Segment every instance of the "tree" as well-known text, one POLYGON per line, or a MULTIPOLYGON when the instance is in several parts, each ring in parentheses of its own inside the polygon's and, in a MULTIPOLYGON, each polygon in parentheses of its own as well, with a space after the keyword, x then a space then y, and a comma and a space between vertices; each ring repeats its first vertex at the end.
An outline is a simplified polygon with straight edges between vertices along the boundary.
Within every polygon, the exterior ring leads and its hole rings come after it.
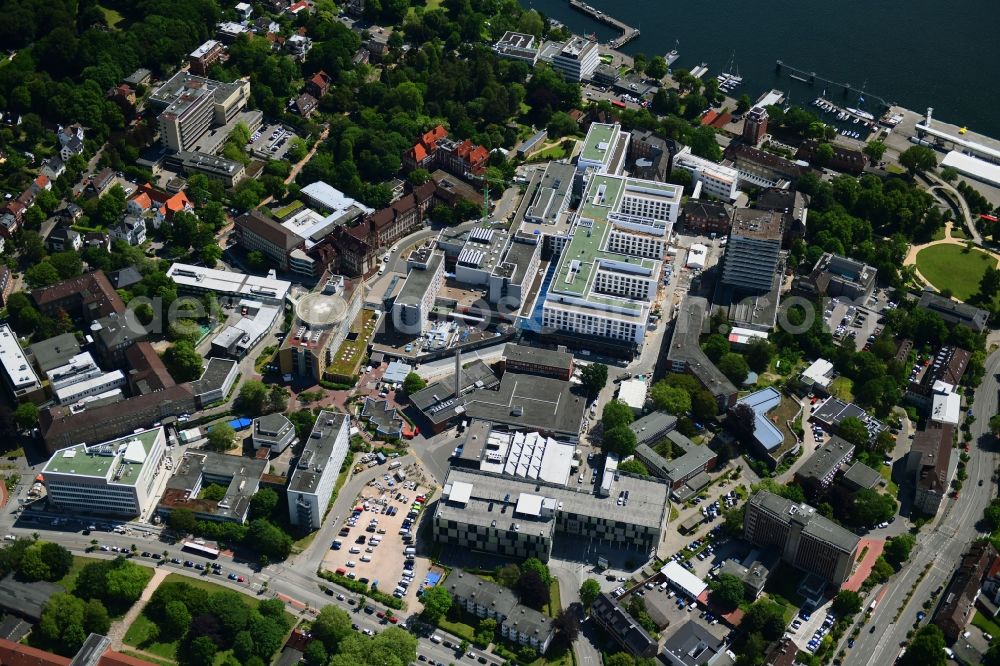
POLYGON ((492 618, 485 618, 480 620, 475 632, 475 641, 481 645, 487 645, 494 640, 498 626, 497 621, 492 618))
POLYGON ((214 451, 222 452, 233 448, 235 441, 235 430, 227 423, 213 425, 207 435, 207 448, 214 451))
POLYGON ((52 596, 47 600, 42 610, 39 622, 36 630, 41 638, 61 654, 66 655, 73 655, 78 651, 86 636, 83 630, 85 607, 85 601, 69 594, 60 593, 52 596))
POLYGON ((277 505, 279 500, 278 494, 271 488, 262 488, 251 498, 249 510, 251 518, 256 518, 269 517, 272 513, 277 505))
POLYGON ((118 222, 125 213, 126 205, 126 195, 123 189, 119 184, 115 184, 104 193, 98 200, 96 214, 96 221, 103 226, 108 227, 112 226, 118 222))
POLYGON ((197 637, 188 644, 185 649, 178 651, 178 661, 185 666, 212 666, 218 649, 216 642, 208 635, 197 637))
POLYGON ((928 147, 919 145, 914 145, 905 150, 899 157, 899 162, 912 176, 935 168, 937 165, 936 155, 932 149, 928 147))
POLYGON ((99 597, 108 603, 117 606, 129 606, 139 599, 149 580, 151 573, 148 569, 133 563, 121 557, 113 561, 105 576, 105 585, 103 597, 99 597))
POLYGON ((29 286, 33 288, 37 288, 52 285, 60 280, 59 273, 55 268, 47 259, 28 268, 25 272, 25 279, 29 286))
POLYGON ((188 534, 193 533, 197 525, 197 518, 194 512, 189 509, 181 508, 172 509, 168 517, 168 524, 173 531, 182 534, 188 534))
POLYGON ((766 372, 776 351, 775 346, 766 340, 756 339, 749 344, 745 354, 748 365, 754 372, 761 373, 766 372))
POLYGON ((823 167, 829 165, 834 156, 834 150, 831 144, 827 143, 822 143, 817 146, 814 157, 814 162, 816 166, 823 167))
POLYGON ((737 100, 736 111, 737 115, 741 115, 747 112, 751 108, 752 104, 749 95, 744 94, 737 100))
POLYGON ((339 643, 352 632, 351 619, 347 612, 333 605, 328 605, 321 609, 313 623, 312 633, 325 647, 328 653, 335 652, 339 643))
POLYGON ((325 666, 329 657, 328 652, 322 642, 317 639, 308 644, 303 654, 305 662, 308 666, 325 666))
POLYGON ((569 609, 561 609, 554 620, 553 625, 558 635, 568 644, 576 640, 579 635, 580 627, 580 620, 576 613, 569 609))
POLYGON ((111 624, 109 613, 101 601, 97 599, 89 599, 84 607, 83 628, 88 633, 107 634, 111 624))
POLYGON ((181 601, 178 600, 168 601, 164 608, 163 619, 160 625, 164 633, 166 638, 181 638, 187 631, 191 625, 192 617, 186 605, 181 601))
POLYGON ((415 372, 411 372, 404 378, 403 385, 403 390, 407 395, 411 395, 421 390, 427 386, 427 382, 415 372))
POLYGON ((947 662, 947 657, 944 651, 945 642, 942 630, 932 623, 919 628, 913 636, 904 653, 897 663, 901 666, 944 666, 947 662))
POLYGON ((650 77, 656 79, 661 79, 668 74, 668 66, 663 56, 656 55, 646 65, 645 73, 650 77))
POLYGON ((832 610, 840 617, 851 617, 861 610, 862 604, 862 600, 859 594, 855 591, 845 589, 838 592, 834 599, 832 606, 832 610))
POLYGON ((863 422, 857 417, 850 416, 841 420, 838 429, 838 434, 844 439, 857 447, 862 448, 867 447, 869 440, 869 434, 863 422))
POLYGON ((853 518, 856 523, 867 527, 871 527, 892 518, 895 514, 897 506, 896 501, 891 497, 870 489, 863 489, 856 494, 853 509, 853 518))
POLYGON ((608 376, 608 368, 605 364, 599 363, 592 363, 581 370, 581 381, 584 389, 589 397, 596 397, 607 384, 608 376))
POLYGON ((19 563, 18 572, 21 578, 31 582, 43 580, 48 580, 52 577, 48 566, 43 560, 40 552, 37 547, 32 547, 24 552, 19 563))
POLYGON ((600 594, 601 590, 599 582, 591 578, 587 578, 581 585, 579 592, 580 599, 586 608, 589 608, 600 594))
POLYGON ((992 267, 987 267, 980 281, 977 297, 980 302, 988 305, 992 304, 1000 290, 1000 271, 992 267))
POLYGON ((26 402, 18 405, 14 413, 14 420, 20 430, 28 430, 34 427, 38 424, 38 408, 34 403, 26 402))
POLYGON ((713 363, 718 363, 722 356, 731 351, 730 344, 726 337, 718 333, 714 333, 707 337, 702 345, 703 350, 713 363))
POLYGON ((517 564, 511 563, 498 568, 496 572, 496 578, 498 583, 505 587, 513 589, 516 585, 521 573, 520 567, 517 564))
POLYGON ((724 608, 731 609, 736 608, 744 599, 744 587, 742 581, 734 575, 728 574, 721 574, 718 578, 710 584, 713 603, 717 603, 724 608))
POLYGON ((879 140, 874 140, 867 143, 863 150, 868 157, 874 162, 880 162, 886 150, 886 146, 885 143, 879 140))
POLYGON ((540 611, 544 605, 548 603, 550 599, 548 586, 536 570, 524 570, 521 574, 517 582, 515 589, 518 594, 521 603, 540 611))
POLYGON ((58 544, 50 542, 38 542, 29 549, 29 552, 34 551, 38 552, 40 559, 48 571, 48 575, 44 580, 54 581, 58 581, 68 574, 73 564, 73 555, 64 547, 58 544))
POLYGON ((267 266, 267 262, 263 254, 257 250, 252 250, 247 255, 247 263, 251 270, 257 272, 263 271, 267 266))
POLYGON ((639 460, 635 458, 621 462, 618 466, 618 471, 634 474, 641 476, 649 476, 648 468, 639 460))
POLYGON ((248 380, 241 386, 239 394, 239 399, 243 408, 248 414, 257 415, 262 414, 267 398, 267 389, 263 382, 256 380, 248 380))
POLYGON ((628 426, 619 426, 603 432, 602 449, 607 453, 613 453, 623 458, 633 454, 636 447, 637 441, 635 433, 628 426))
POLYGON ((947 167, 942 168, 940 173, 940 177, 948 183, 952 183, 956 181, 959 177, 959 172, 955 168, 950 166, 945 166, 947 167))
POLYGON ((665 381, 661 380, 653 385, 650 391, 651 398, 656 409, 665 411, 671 414, 678 415, 686 414, 691 411, 692 407, 691 395, 685 390, 681 388, 668 385, 665 381))
POLYGON ((760 599, 752 604, 747 611, 741 624, 741 629, 749 633, 758 632, 768 641, 775 641, 783 634, 785 626, 782 606, 766 599, 760 599))
POLYGON ((187 340, 179 340, 166 350, 163 355, 163 362, 171 376, 179 383, 192 381, 198 379, 203 373, 202 358, 191 342, 187 340))
POLYGON ((292 545, 291 537, 275 525, 264 519, 256 519, 250 523, 247 535, 246 542, 252 544, 261 553, 272 559, 283 560, 289 555, 292 545))
POLYGON ((623 402, 616 400, 612 400, 605 405, 602 411, 602 424, 605 431, 629 425, 634 420, 635 416, 631 408, 623 402))
POLYGON ((904 533, 888 539, 884 548, 883 556, 894 568, 898 569, 907 561, 916 542, 914 536, 908 533, 904 533))
POLYGON ((202 247, 200 251, 200 255, 206 266, 210 268, 215 267, 222 254, 222 250, 217 243, 212 242, 202 247))
POLYGON ((737 386, 742 385, 746 380, 749 373, 749 367, 744 357, 737 353, 730 352, 722 356, 718 364, 718 369, 737 386))
POLYGON ((79 276, 82 272, 83 268, 82 260, 79 254, 74 251, 58 252, 50 256, 48 260, 55 269, 61 279, 68 279, 79 276))
POLYGON ((436 624, 439 619, 445 616, 452 606, 453 601, 449 592, 443 586, 437 585, 425 589, 421 597, 421 601, 424 606, 421 616, 427 621, 432 624, 436 624))

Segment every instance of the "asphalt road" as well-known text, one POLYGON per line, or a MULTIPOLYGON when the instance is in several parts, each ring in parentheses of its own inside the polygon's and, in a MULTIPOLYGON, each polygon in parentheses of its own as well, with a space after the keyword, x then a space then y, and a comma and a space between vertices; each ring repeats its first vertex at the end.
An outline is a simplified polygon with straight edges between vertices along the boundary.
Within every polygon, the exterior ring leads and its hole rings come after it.
POLYGON ((925 527, 920 534, 908 565, 888 583, 888 590, 848 654, 846 662, 871 666, 892 664, 923 603, 939 585, 946 585, 968 544, 980 535, 976 525, 995 492, 992 473, 997 466, 997 441, 988 431, 988 421, 998 410, 998 373, 1000 369, 1000 352, 994 352, 987 358, 985 377, 975 394, 976 398, 972 410, 976 419, 970 428, 974 437, 970 452, 971 458, 966 468, 968 477, 957 500, 947 500, 933 525, 925 527), (897 621, 893 620, 906 596, 916 583, 916 590, 897 621), (922 581, 916 582, 927 564, 931 565, 922 581), (868 632, 871 626, 877 627, 873 633, 868 632))

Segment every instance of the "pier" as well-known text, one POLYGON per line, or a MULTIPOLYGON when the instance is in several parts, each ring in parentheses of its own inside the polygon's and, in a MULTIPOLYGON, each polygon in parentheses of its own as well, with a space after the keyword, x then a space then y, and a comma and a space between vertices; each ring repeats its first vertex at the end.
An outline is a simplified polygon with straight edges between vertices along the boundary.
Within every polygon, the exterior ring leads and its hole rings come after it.
POLYGON ((640 32, 638 28, 634 28, 615 18, 599 10, 580 0, 569 0, 570 7, 589 16, 593 19, 604 24, 612 27, 622 32, 620 36, 608 42, 608 46, 613 49, 616 49, 631 41, 639 36, 640 32))
POLYGON ((880 105, 879 113, 891 106, 884 98, 856 87, 849 83, 838 82, 821 76, 815 72, 803 70, 787 64, 780 59, 776 61, 775 69, 777 73, 787 73, 791 79, 810 85, 820 82, 827 87, 840 88, 845 97, 850 93, 856 93, 860 96, 878 101, 880 105))

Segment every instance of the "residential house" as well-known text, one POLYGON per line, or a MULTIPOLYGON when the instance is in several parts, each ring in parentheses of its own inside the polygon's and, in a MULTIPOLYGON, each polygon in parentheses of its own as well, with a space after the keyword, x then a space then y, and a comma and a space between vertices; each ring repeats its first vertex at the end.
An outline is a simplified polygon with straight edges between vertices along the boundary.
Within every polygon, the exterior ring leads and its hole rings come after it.
POLYGON ((468 139, 458 142, 447 139, 438 142, 438 149, 436 153, 436 160, 443 169, 459 177, 481 176, 485 171, 490 152, 485 147, 474 144, 468 139))
POLYGON ((332 83, 332 77, 322 70, 320 70, 310 77, 305 84, 306 91, 314 97, 318 99, 326 95, 332 83))
POLYGON ((65 164, 58 156, 54 156, 44 161, 41 169, 41 173, 47 176, 52 181, 56 180, 65 173, 65 164))
POLYGON ((1000 557, 990 541, 981 541, 973 544, 963 556, 961 562, 949 584, 942 595, 940 604, 934 612, 932 623, 939 627, 948 643, 954 643, 964 631, 972 616, 984 581, 1000 557))
POLYGON ((145 220, 140 217, 130 215, 126 215, 119 223, 111 227, 109 231, 113 240, 122 240, 133 246, 141 245, 146 239, 146 227, 145 220))
POLYGON ((75 139, 82 142, 85 137, 85 132, 83 127, 78 122, 64 127, 60 125, 57 131, 57 137, 61 146, 65 146, 66 145, 75 139))
POLYGON ((137 99, 135 91, 126 83, 122 83, 109 89, 106 94, 107 99, 115 103, 120 109, 126 118, 130 118, 134 116, 136 111, 137 99))
POLYGON ((591 606, 591 618, 614 638, 623 648, 636 657, 651 659, 656 656, 658 642, 645 631, 631 615, 622 608, 607 593, 601 593, 591 606))
POLYGON ((292 104, 299 115, 304 118, 308 118, 315 111, 319 101, 312 95, 308 93, 302 93, 293 100, 292 104))
POLYGON ((506 588, 468 573, 460 569, 453 569, 444 584, 455 604, 477 617, 494 619, 504 638, 516 643, 533 647, 540 653, 545 653, 556 633, 551 618, 535 610, 518 603, 516 595, 506 588))
POLYGON ((83 245, 83 240, 81 234, 69 227, 61 226, 52 230, 46 241, 46 246, 50 252, 77 251, 81 249, 83 245))
POLYGON ((87 186, 95 195, 100 196, 114 183, 116 175, 115 171, 108 166, 96 174, 91 175, 89 182, 87 186))
POLYGON ((295 59, 302 61, 312 46, 312 40, 301 34, 295 34, 288 37, 285 41, 284 47, 295 59))
MULTIPOLYGON (((0 265, 0 307, 6 307, 7 299, 10 294, 13 290, 15 280, 14 280, 12 272, 6 266, 0 265)), ((0 237, 0 242, 2 242, 4 238, 0 237)))

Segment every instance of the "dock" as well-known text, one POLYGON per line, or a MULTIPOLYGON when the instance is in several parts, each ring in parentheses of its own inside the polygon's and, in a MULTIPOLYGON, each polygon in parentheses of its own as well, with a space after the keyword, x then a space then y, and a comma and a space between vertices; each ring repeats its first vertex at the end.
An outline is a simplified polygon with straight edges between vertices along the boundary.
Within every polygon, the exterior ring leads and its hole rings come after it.
POLYGON ((778 74, 787 73, 791 79, 810 85, 815 85, 818 81, 826 87, 840 88, 845 97, 850 93, 855 93, 859 96, 876 100, 881 104, 880 111, 884 110, 892 105, 883 98, 855 86, 850 83, 839 82, 823 77, 812 71, 807 71, 790 65, 780 60, 776 61, 775 69, 778 74))
POLYGON ((690 70, 690 75, 695 78, 700 80, 708 72, 708 68, 706 63, 702 63, 695 67, 690 70))
POLYGON ((595 20, 618 30, 622 33, 619 37, 613 39, 608 42, 608 46, 612 49, 616 49, 633 40, 639 36, 640 32, 638 28, 634 28, 617 19, 612 16, 601 11, 580 0, 569 0, 570 7, 589 16, 595 20))

